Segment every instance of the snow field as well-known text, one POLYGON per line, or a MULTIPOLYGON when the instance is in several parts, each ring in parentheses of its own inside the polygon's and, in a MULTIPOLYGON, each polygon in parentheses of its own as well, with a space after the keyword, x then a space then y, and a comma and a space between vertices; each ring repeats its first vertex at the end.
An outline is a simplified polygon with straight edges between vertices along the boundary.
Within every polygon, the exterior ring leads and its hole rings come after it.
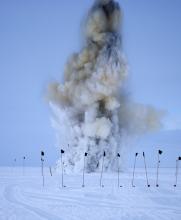
POLYGON ((103 188, 99 186, 100 173, 89 174, 85 174, 85 188, 81 188, 82 182, 82 175, 64 175, 65 188, 61 188, 61 174, 56 174, 53 169, 53 177, 50 176, 48 169, 45 169, 45 187, 42 187, 41 168, 26 168, 24 177, 21 168, 0 168, 0 220, 40 220, 44 219, 53 220, 90 220, 94 219, 99 220, 153 220, 157 219, 170 220, 181 220, 181 177, 178 178, 178 185, 175 189, 173 186, 175 178, 175 169, 170 168, 160 169, 159 188, 155 187, 156 169, 148 169, 148 176, 151 187, 146 187, 146 182, 144 169, 136 169, 135 180, 135 188, 131 187, 132 169, 128 169, 125 173, 120 173, 120 184, 124 186, 118 189, 117 178, 117 173, 110 174, 106 173, 103 174, 103 188))

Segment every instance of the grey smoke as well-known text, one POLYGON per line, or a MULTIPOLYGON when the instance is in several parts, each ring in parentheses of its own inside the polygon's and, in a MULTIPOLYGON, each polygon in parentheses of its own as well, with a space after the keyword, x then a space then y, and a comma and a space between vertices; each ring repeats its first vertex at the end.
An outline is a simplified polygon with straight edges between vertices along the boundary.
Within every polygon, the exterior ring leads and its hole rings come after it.
POLYGON ((83 158, 84 152, 88 152, 86 168, 87 172, 94 172, 100 168, 103 151, 106 151, 105 170, 114 170, 116 167, 116 156, 119 151, 122 159, 125 146, 123 143, 125 138, 129 138, 159 128, 161 124, 160 119, 161 113, 152 107, 139 104, 131 101, 125 93, 124 85, 128 74, 127 65, 121 47, 121 30, 122 16, 120 6, 116 1, 110 0, 96 0, 87 16, 85 27, 85 33, 86 43, 80 52, 72 54, 65 67, 64 76, 65 80, 63 84, 59 82, 51 83, 48 90, 48 99, 53 113, 52 124, 56 131, 58 145, 66 150, 64 161, 66 171, 81 171, 83 162, 83 158))

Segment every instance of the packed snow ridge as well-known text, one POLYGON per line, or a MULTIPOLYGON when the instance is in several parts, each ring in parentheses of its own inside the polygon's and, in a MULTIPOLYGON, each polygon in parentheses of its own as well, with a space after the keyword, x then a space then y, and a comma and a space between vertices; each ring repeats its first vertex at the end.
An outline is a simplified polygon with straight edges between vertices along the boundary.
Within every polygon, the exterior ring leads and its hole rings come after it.
POLYGON ((151 185, 150 189, 146 186, 145 173, 144 169, 137 169, 135 177, 135 187, 131 187, 132 169, 120 174, 120 184, 124 187, 118 188, 117 183, 117 177, 116 173, 108 174, 104 174, 103 178, 104 188, 99 187, 99 173, 85 174, 85 187, 81 188, 82 179, 82 175, 65 175, 65 184, 67 187, 61 188, 61 177, 53 169, 53 176, 50 176, 48 169, 45 169, 45 186, 42 188, 42 180, 40 168, 26 168, 23 176, 22 169, 14 168, 0 168, 0 174, 1 178, 0 185, 0 219, 3 220, 95 220, 170 220, 181 220, 181 186, 180 188, 181 179, 179 174, 178 187, 173 187, 175 176, 174 177, 175 169, 160 169, 160 179, 159 183, 160 187, 155 187, 156 169, 148 169, 148 175, 151 185))

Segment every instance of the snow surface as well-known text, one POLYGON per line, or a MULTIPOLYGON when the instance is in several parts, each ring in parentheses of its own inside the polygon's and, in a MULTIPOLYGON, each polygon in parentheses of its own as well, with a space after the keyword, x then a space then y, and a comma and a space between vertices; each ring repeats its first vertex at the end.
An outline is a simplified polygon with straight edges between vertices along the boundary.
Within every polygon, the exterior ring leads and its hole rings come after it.
POLYGON ((136 169, 135 182, 136 188, 131 188, 132 169, 129 169, 125 172, 120 174, 120 184, 124 186, 118 189, 117 180, 117 174, 103 174, 103 180, 104 188, 100 188, 99 183, 100 173, 90 174, 85 174, 85 188, 81 188, 82 182, 82 175, 66 175, 64 179, 66 187, 61 189, 61 174, 55 174, 54 169, 52 178, 47 168, 45 172, 45 188, 42 187, 42 180, 40 168, 26 168, 24 177, 22 172, 22 168, 13 168, 0 168, 0 220, 42 220, 46 219, 51 220, 135 220, 153 220, 157 219, 172 220, 181 220, 181 177, 178 178, 178 185, 175 189, 173 186, 175 178, 175 170, 171 168, 160 169, 160 187, 156 189, 155 185, 156 169, 148 169, 148 175, 151 187, 147 189, 146 184, 144 169, 136 169))

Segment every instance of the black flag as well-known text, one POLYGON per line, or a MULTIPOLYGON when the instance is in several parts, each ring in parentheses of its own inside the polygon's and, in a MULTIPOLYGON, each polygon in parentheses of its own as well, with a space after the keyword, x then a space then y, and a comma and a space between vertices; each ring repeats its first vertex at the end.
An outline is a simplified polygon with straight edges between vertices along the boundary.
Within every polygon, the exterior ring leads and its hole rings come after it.
POLYGON ((41 151, 41 161, 44 161, 43 156, 44 158, 45 153, 44 155, 44 151, 41 151))
POLYGON ((181 156, 180 157, 179 155, 178 160, 181 160, 181 156))
POLYGON ((163 152, 164 151, 160 150, 157 152, 161 155, 163 152))
POLYGON ((65 153, 64 152, 63 148, 62 150, 61 148, 61 154, 65 153))
POLYGON ((85 151, 85 158, 88 154, 87 151, 86 153, 85 151))

